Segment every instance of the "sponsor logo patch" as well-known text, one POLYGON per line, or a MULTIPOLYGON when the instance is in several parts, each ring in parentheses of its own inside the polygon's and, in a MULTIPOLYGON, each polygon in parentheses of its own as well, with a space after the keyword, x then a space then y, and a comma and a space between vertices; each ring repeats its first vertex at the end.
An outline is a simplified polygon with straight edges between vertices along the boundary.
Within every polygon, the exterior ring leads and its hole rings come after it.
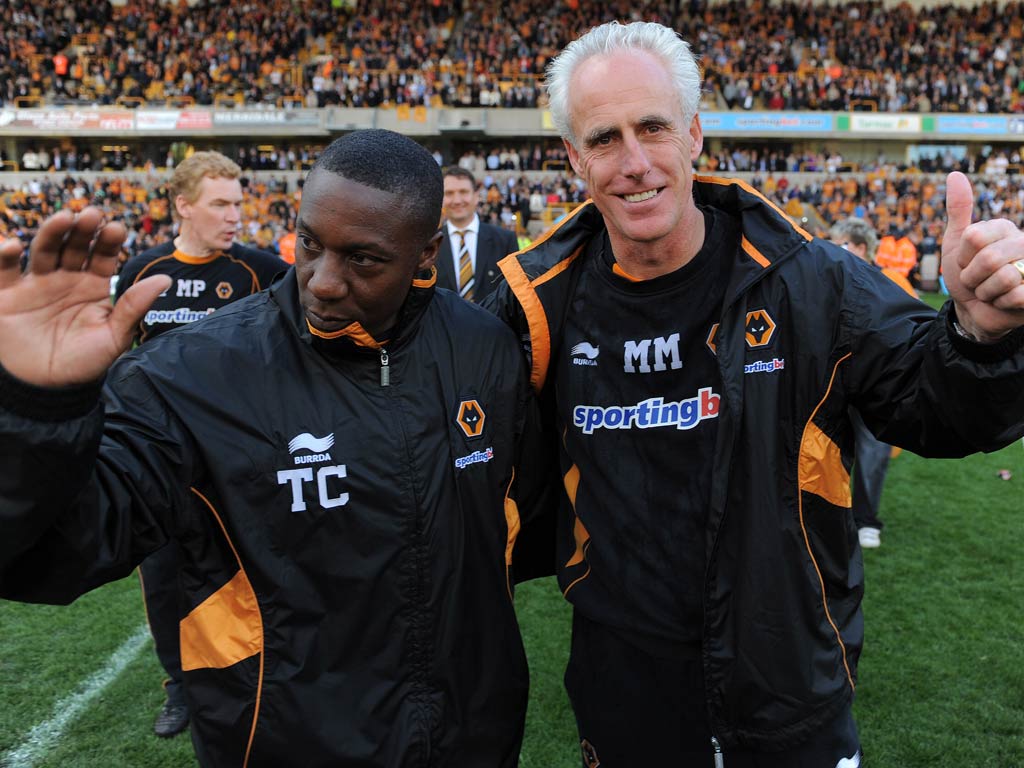
POLYGON ((481 463, 486 463, 492 460, 494 455, 493 451, 493 447, 489 447, 480 451, 476 451, 466 456, 456 458, 454 462, 456 468, 461 469, 472 464, 481 463))
POLYGON ((705 419, 718 417, 720 402, 720 396, 709 387, 699 389, 696 396, 685 400, 665 402, 661 397, 652 398, 633 405, 614 405, 605 407, 589 405, 578 405, 573 410, 573 423, 585 434, 591 434, 597 429, 646 429, 660 427, 675 427, 682 430, 692 429, 705 419))
POLYGON ((145 324, 149 325, 160 324, 187 324, 203 318, 214 312, 213 308, 202 310, 193 310, 187 307, 180 307, 175 309, 161 310, 150 310, 145 314, 144 319, 145 324))
POLYGON ((755 361, 744 366, 744 374, 765 373, 771 373, 777 371, 783 370, 785 366, 785 359, 775 358, 771 360, 759 361, 755 361))

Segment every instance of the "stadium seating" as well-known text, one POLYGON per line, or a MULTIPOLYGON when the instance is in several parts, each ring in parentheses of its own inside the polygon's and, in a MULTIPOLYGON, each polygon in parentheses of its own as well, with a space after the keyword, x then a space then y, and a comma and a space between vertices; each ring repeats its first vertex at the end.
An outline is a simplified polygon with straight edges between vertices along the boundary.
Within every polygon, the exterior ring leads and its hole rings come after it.
POLYGON ((251 4, 107 2, 84 4, 66 0, 44 0, 18 6, 0 37, 0 104, 7 106, 74 105, 271 105, 383 107, 413 105, 533 108, 544 104, 540 82, 545 64, 564 43, 583 30, 609 19, 647 18, 675 26, 701 57, 713 105, 723 109, 843 110, 982 113, 1024 111, 1019 56, 1024 19, 1021 3, 923 6, 880 2, 817 4, 813 13, 797 3, 704 2, 645 4, 580 0, 565 4, 536 0, 464 3, 421 0, 359 4, 327 0, 260 0, 251 4))

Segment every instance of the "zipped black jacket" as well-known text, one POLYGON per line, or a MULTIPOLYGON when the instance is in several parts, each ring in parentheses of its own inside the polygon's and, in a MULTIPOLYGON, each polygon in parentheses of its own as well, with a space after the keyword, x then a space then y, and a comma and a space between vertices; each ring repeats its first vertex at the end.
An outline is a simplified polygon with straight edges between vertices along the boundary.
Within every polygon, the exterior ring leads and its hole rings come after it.
POLYGON ((515 766, 518 762, 529 678, 513 606, 509 563, 521 522, 512 484, 518 441, 527 428, 529 388, 519 344, 496 318, 425 280, 416 282, 388 346, 312 337, 299 305, 294 269, 269 289, 151 341, 120 359, 110 371, 98 403, 96 388, 40 391, 3 374, 0 384, 0 596, 25 601, 61 603, 122 575, 173 537, 187 558, 180 578, 190 611, 181 624, 181 652, 196 752, 203 766, 515 766))
MULTIPOLYGON (((725 212, 741 227, 736 252, 719 254, 732 262, 719 322, 700 340, 713 349, 721 378, 715 450, 705 466, 685 469, 712 473, 706 531, 701 646, 711 731, 724 746, 776 751, 798 744, 840 712, 852 699, 863 636, 863 563, 852 515, 849 478, 855 440, 846 412, 854 405, 880 439, 930 457, 954 457, 1001 448, 1024 434, 1024 333, 1019 329, 989 348, 959 338, 951 327, 951 304, 938 313, 911 298, 878 271, 832 243, 815 239, 749 186, 737 180, 697 176, 693 188, 695 203, 725 212)), ((531 378, 557 434, 567 492, 558 521, 558 577, 567 599, 592 620, 628 627, 628 602, 646 600, 644 593, 625 597, 609 588, 600 558, 615 558, 614 518, 646 511, 610 505, 605 496, 589 493, 568 446, 581 445, 581 425, 565 417, 578 403, 556 401, 566 395, 555 374, 561 358, 624 354, 579 342, 597 338, 615 319, 588 317, 581 276, 599 252, 606 232, 599 211, 588 202, 530 248, 499 263, 506 280, 486 305, 520 333, 529 353, 531 378), (570 313, 581 338, 562 336, 570 313)), ((652 396, 618 359, 606 387, 625 403, 639 404, 652 396)), ((625 446, 603 463, 621 484, 643 487, 645 469, 625 446)), ((600 402, 619 432, 654 417, 600 402)), ((644 440, 656 440, 658 431, 645 421, 644 440)), ((630 564, 612 563, 606 571, 626 570, 630 564)))

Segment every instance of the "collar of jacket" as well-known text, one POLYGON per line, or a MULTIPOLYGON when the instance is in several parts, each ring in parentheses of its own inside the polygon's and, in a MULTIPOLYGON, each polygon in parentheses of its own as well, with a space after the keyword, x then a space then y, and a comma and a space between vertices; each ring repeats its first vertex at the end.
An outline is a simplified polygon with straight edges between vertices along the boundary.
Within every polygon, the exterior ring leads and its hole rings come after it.
POLYGON ((436 280, 436 268, 416 275, 409 293, 398 314, 397 320, 387 339, 377 339, 363 329, 359 323, 354 322, 341 331, 328 335, 317 334, 309 325, 300 302, 296 271, 293 267, 270 286, 270 293, 281 308, 287 323, 304 342, 331 357, 350 355, 354 353, 376 352, 386 345, 389 351, 402 346, 413 335, 420 319, 433 297, 436 280))
POLYGON ((812 240, 813 236, 759 191, 741 179, 695 175, 692 194, 697 205, 705 205, 722 210, 739 218, 741 223, 740 251, 734 263, 724 302, 726 307, 765 275, 812 240))

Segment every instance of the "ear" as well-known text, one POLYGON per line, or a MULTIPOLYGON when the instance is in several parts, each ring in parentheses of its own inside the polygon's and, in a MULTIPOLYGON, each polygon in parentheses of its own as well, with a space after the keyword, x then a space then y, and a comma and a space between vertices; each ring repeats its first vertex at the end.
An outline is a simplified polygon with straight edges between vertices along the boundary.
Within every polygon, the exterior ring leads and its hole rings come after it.
POLYGON ((421 253, 417 267, 417 271, 427 270, 434 266, 442 238, 442 233, 439 229, 431 238, 421 253))
POLYGON ((692 141, 690 152, 690 157, 692 162, 696 162, 699 158, 702 150, 703 142, 703 137, 702 128, 700 122, 699 115, 695 115, 691 123, 689 131, 692 141))
POLYGON ((579 154, 575 147, 567 139, 563 138, 563 144, 567 152, 570 163, 577 176, 583 177, 584 175, 581 164, 579 154))
POLYGON ((181 220, 190 219, 191 205, 183 195, 176 195, 174 202, 175 208, 181 220))

